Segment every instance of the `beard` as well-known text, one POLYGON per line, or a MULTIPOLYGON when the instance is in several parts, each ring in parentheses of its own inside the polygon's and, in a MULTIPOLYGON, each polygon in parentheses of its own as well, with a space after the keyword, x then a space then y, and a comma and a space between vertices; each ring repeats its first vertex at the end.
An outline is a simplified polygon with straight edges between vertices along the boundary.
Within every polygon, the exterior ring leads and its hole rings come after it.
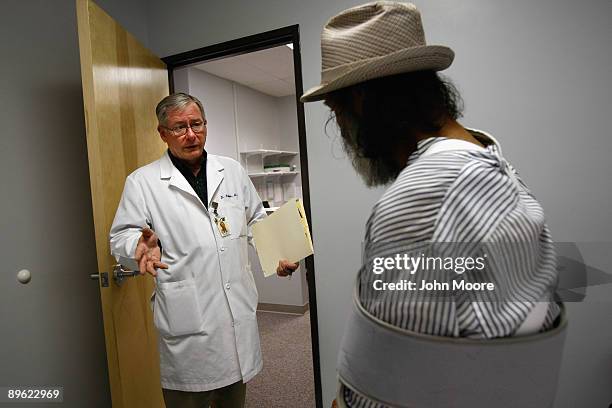
POLYGON ((342 142, 343 148, 349 157, 353 167, 368 187, 384 186, 395 180, 402 169, 396 163, 391 156, 385 156, 381 154, 366 154, 362 145, 358 142, 360 137, 372 138, 376 135, 368 134, 363 134, 363 127, 357 118, 345 112, 342 116, 342 120, 337 122, 342 138, 342 142))

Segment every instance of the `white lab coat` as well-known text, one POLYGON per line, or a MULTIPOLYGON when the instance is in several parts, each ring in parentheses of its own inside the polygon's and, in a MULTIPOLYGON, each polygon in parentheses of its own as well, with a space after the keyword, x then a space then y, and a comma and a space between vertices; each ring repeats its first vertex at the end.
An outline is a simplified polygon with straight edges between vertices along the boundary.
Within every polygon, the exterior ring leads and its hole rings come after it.
POLYGON ((248 260, 247 235, 249 225, 266 216, 261 201, 252 183, 239 163, 232 159, 208 154, 206 169, 209 212, 185 178, 173 164, 166 152, 159 160, 138 169, 127 177, 121 200, 110 233, 111 252, 123 265, 137 269, 133 258, 142 227, 149 225, 157 234, 162 246, 162 261, 170 267, 166 270, 159 269, 152 301, 155 325, 158 329, 162 388, 186 391, 207 391, 225 386, 240 380, 247 382, 262 369, 262 361, 256 315, 258 296, 248 260), (219 204, 218 214, 228 219, 230 236, 222 237, 214 221, 211 204, 214 200, 219 204))

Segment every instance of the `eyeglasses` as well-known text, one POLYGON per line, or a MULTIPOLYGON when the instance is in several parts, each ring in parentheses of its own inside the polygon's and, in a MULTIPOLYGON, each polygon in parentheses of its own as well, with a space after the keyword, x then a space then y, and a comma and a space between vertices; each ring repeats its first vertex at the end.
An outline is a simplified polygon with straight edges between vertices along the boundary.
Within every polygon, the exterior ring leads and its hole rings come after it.
POLYGON ((172 128, 161 126, 172 132, 174 136, 180 137, 187 133, 187 129, 191 128, 194 133, 198 133, 202 132, 207 123, 206 121, 200 122, 202 121, 198 121, 190 124, 180 125, 172 128))

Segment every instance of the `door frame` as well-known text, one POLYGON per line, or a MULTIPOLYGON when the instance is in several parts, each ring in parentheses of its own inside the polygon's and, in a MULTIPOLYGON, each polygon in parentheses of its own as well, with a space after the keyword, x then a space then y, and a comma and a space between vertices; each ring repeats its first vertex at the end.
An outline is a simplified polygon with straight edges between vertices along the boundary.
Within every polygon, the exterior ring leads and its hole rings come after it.
MULTIPOLYGON (((212 45, 162 58, 168 70, 170 94, 174 92, 174 79, 173 74, 175 69, 211 60, 240 55, 290 43, 293 43, 293 56, 296 98, 302 188, 304 208, 309 222, 310 232, 312 237, 312 224, 310 198, 304 106, 300 99, 303 92, 302 72, 299 33, 299 24, 281 28, 212 45)), ((316 408, 322 408, 322 397, 318 327, 314 258, 312 254, 305 259, 307 284, 309 293, 310 321, 316 408)))

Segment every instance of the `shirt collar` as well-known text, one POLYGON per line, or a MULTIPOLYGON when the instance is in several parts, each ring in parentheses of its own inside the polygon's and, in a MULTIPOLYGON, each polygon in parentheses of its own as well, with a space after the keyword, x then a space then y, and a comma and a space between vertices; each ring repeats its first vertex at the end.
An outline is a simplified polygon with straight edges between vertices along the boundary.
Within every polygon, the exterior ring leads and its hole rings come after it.
MULTIPOLYGON (((447 139, 447 137, 431 137, 418 141, 416 150, 411 153, 407 161, 407 166, 419 159, 426 150, 435 144, 447 139)), ((501 152, 499 144, 491 135, 481 130, 466 128, 466 130, 472 134, 475 138, 485 146, 485 148, 493 152, 501 152)))
MULTIPOLYGON (((167 152, 170 159, 176 168, 188 179, 195 177, 191 169, 186 165, 184 161, 174 156, 168 148, 167 152)), ((206 169, 207 153, 204 148, 200 164, 201 165, 200 170, 198 174, 205 173, 206 169)))
POLYGON ((407 161, 407 166, 418 160, 425 151, 434 144, 446 139, 446 137, 428 137, 430 138, 423 139, 418 141, 416 149, 410 155, 407 161))

